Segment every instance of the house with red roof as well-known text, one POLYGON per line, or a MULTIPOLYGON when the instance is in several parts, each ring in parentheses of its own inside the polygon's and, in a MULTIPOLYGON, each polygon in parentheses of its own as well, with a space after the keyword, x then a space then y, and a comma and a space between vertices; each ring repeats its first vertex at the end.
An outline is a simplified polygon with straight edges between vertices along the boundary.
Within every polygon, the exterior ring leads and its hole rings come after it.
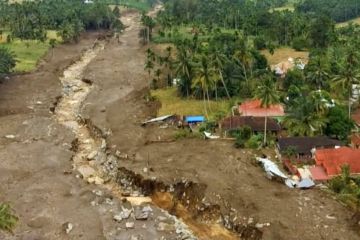
MULTIPOLYGON (((324 171, 327 176, 331 177, 335 176, 340 175, 342 170, 342 166, 347 165, 350 167, 350 174, 360 174, 360 149, 355 149, 347 147, 339 147, 341 148, 327 149, 320 149, 316 150, 315 155, 315 159, 317 167, 323 167, 324 171)), ((319 172, 319 169, 315 170, 319 172)))
POLYGON ((262 107, 261 104, 261 100, 255 99, 257 100, 250 100, 246 101, 240 105, 238 109, 241 116, 256 117, 266 117, 264 116, 273 117, 281 117, 285 115, 284 109, 283 105, 279 104, 276 104, 272 105, 268 108, 262 107))

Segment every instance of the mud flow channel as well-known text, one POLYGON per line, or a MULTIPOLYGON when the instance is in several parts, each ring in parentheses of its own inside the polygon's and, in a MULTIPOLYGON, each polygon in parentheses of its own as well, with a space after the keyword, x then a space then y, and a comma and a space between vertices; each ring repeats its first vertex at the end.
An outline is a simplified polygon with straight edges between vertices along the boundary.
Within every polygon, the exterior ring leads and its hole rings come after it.
MULTIPOLYGON (((91 91, 92 85, 83 81, 83 73, 89 63, 96 57, 98 53, 104 49, 104 43, 98 42, 94 44, 93 48, 87 50, 82 56, 80 60, 76 62, 65 70, 61 79, 60 78, 63 88, 62 97, 55 111, 55 114, 59 122, 72 130, 76 137, 77 141, 75 154, 73 158, 74 169, 80 170, 79 169, 82 165, 85 169, 89 164, 86 160, 91 154, 96 155, 100 152, 104 151, 104 144, 105 140, 100 138, 93 138, 89 129, 84 122, 80 114, 83 103, 88 95, 91 91)), ((88 168, 83 171, 84 179, 96 175, 90 168, 88 168)), ((93 180, 102 181, 98 178, 94 177, 93 180)))

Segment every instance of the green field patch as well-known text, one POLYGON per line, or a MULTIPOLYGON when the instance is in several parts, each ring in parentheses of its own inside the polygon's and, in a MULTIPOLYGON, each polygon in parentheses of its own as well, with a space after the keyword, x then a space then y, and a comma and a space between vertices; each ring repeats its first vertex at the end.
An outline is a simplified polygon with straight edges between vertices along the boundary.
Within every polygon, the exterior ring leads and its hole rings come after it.
POLYGON ((9 48, 15 54, 17 62, 15 69, 15 72, 26 72, 31 71, 35 69, 39 60, 46 54, 50 47, 49 39, 56 39, 58 43, 61 42, 61 37, 57 36, 57 32, 50 29, 47 33, 48 40, 44 42, 33 40, 25 40, 23 41, 19 39, 14 39, 9 43, 5 42, 9 33, 4 31, 0 40, 0 45, 9 48))
MULTIPOLYGON (((151 90, 151 95, 161 102, 161 107, 158 112, 158 116, 175 114, 186 116, 187 115, 205 115, 204 102, 205 101, 191 98, 182 98, 178 96, 176 88, 167 88, 165 89, 151 90)), ((209 103, 210 107, 208 111, 209 111, 209 118, 213 118, 219 114, 227 115, 230 111, 234 101, 232 100, 218 100, 220 101, 211 100, 209 103)))

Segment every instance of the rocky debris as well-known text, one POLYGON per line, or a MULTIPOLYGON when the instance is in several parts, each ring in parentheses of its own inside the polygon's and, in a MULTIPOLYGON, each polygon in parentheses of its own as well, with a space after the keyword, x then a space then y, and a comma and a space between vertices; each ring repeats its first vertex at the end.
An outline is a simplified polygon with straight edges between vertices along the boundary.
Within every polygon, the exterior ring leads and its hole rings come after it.
POLYGON ((159 222, 157 225, 156 230, 162 232, 174 232, 176 230, 174 225, 172 224, 171 224, 164 222, 159 222))
POLYGON ((256 223, 255 226, 256 228, 260 229, 264 227, 269 227, 270 225, 270 223, 256 223))
POLYGON ((67 233, 65 234, 69 234, 73 229, 73 224, 69 222, 67 222, 63 224, 63 230, 67 233))
POLYGON ((137 206, 139 207, 135 207, 134 213, 136 221, 137 220, 139 220, 144 221, 148 219, 152 210, 149 206, 143 207, 137 206))
POLYGON ((88 162, 89 161, 93 160, 97 157, 98 153, 97 151, 95 151, 91 152, 87 157, 88 162))
POLYGON ((100 197, 103 196, 103 192, 100 190, 94 190, 92 191, 96 196, 100 197))
POLYGON ((77 171, 82 175, 83 179, 87 179, 95 175, 96 173, 96 171, 91 167, 87 165, 82 165, 77 168, 77 171))
POLYGON ((87 179, 87 182, 91 184, 92 183, 94 183, 96 185, 100 185, 104 184, 105 180, 104 182, 104 179, 103 179, 98 176, 93 176, 95 177, 91 177, 87 179))
POLYGON ((128 209, 123 207, 124 206, 121 206, 122 210, 119 214, 113 216, 115 217, 112 218, 118 222, 120 222, 125 219, 128 219, 133 211, 132 209, 128 209))
POLYGON ((133 229, 135 225, 135 223, 133 222, 126 222, 125 227, 128 229, 133 229))
POLYGON ((15 135, 6 135, 5 138, 8 139, 15 139, 15 135))
POLYGON ((129 240, 143 240, 144 239, 142 235, 140 234, 138 235, 132 235, 129 240))

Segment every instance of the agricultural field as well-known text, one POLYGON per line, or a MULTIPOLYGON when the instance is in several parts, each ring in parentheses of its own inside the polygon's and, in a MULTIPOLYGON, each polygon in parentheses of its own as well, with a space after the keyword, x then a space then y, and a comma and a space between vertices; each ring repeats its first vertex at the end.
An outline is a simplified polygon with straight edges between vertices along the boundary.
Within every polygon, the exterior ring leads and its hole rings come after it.
MULTIPOLYGON (((175 113, 182 116, 191 115, 205 115, 204 107, 204 103, 196 99, 188 99, 179 97, 176 88, 167 88, 165 89, 152 90, 151 93, 152 96, 161 103, 161 106, 158 113, 159 116, 171 114, 175 113)), ((213 119, 219 117, 215 115, 221 114, 223 116, 227 115, 231 110, 231 108, 236 101, 234 100, 224 100, 222 99, 218 101, 212 100, 209 103, 209 118, 213 119)))
POLYGON ((309 52, 305 51, 297 51, 289 47, 283 47, 275 49, 274 54, 269 54, 271 53, 267 50, 265 50, 261 51, 262 55, 263 53, 267 59, 269 64, 272 65, 278 64, 279 63, 288 61, 289 58, 297 59, 297 58, 301 59, 306 62, 308 62, 309 54, 309 52))
POLYGON ((31 71, 35 69, 39 61, 48 51, 50 47, 49 40, 52 39, 56 39, 57 43, 61 43, 61 38, 57 35, 56 31, 50 31, 50 29, 47 33, 47 41, 43 42, 36 40, 25 40, 23 41, 19 39, 14 39, 9 43, 6 42, 7 36, 8 35, 6 31, 2 34, 2 39, 1 37, 0 45, 9 49, 15 54, 17 62, 14 70, 17 72, 26 72, 31 71))

